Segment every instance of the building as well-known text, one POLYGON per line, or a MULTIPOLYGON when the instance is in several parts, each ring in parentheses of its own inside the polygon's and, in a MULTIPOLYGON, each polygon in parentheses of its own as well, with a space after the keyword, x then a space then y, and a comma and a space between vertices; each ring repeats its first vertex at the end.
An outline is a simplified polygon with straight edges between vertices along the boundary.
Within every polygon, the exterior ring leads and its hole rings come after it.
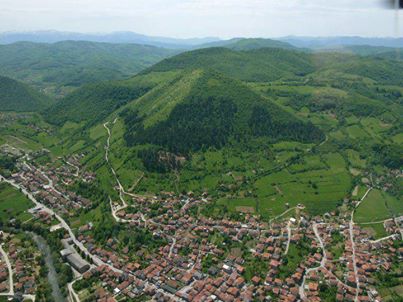
POLYGON ((87 271, 90 267, 89 263, 82 258, 78 253, 73 251, 69 249, 65 249, 60 252, 62 256, 74 269, 80 273, 83 273, 87 271))

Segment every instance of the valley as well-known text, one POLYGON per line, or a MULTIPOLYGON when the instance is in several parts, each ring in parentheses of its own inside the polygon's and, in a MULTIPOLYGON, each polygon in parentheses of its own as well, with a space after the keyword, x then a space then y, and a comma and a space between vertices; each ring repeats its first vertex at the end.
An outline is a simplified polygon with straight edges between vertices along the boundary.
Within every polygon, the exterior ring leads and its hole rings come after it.
MULTIPOLYGON (((62 294, 70 301, 147 301, 266 301, 397 301, 401 296, 400 274, 401 270, 403 217, 402 186, 402 62, 392 59, 332 52, 308 52, 286 44, 252 40, 240 41, 236 40, 217 47, 203 47, 167 58, 133 76, 97 79, 63 91, 53 90, 45 95, 25 87, 31 93, 23 99, 11 89, 3 99, 7 107, 0 107, 0 214, 2 231, 11 238, 27 230, 45 238, 54 256, 62 294), (10 102, 10 96, 31 106, 24 108, 10 102)), ((51 302, 51 290, 36 294, 51 302)), ((1 296, 15 296, 9 285, 1 296)), ((9 272, 1 282, 13 281, 9 272)), ((64 81, 57 81, 58 87, 66 87, 64 81)), ((32 86, 39 87, 44 82, 37 82, 32 86)))

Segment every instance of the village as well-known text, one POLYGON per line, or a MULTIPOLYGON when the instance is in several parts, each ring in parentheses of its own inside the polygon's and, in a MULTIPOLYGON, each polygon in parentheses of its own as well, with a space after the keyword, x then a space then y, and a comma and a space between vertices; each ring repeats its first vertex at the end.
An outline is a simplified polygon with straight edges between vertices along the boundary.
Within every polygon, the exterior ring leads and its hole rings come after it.
MULTIPOLYGON (((199 215, 196 209, 212 201, 207 193, 199 197, 190 193, 180 196, 166 191, 157 196, 142 196, 125 192, 118 180, 115 188, 119 194, 118 200, 105 200, 111 213, 103 213, 125 232, 133 230, 142 230, 151 236, 151 241, 159 242, 152 248, 142 247, 133 250, 113 236, 101 243, 95 239, 96 225, 92 220, 72 230, 67 222, 81 210, 91 208, 94 202, 67 189, 79 177, 85 182, 93 182, 95 175, 82 169, 78 156, 63 160, 63 164, 55 168, 49 165, 38 166, 30 161, 30 155, 23 155, 18 162, 18 172, 3 180, 20 190, 36 204, 30 211, 36 221, 40 221, 50 232, 60 232, 63 248, 59 252, 63 261, 71 266, 75 277, 68 287, 70 301, 129 301, 135 299, 168 301, 322 301, 324 292, 336 295, 336 301, 382 301, 377 290, 375 274, 379 272, 386 273, 402 260, 403 249, 401 245, 403 221, 402 217, 385 220, 384 227, 389 236, 375 240, 371 233, 354 223, 352 215, 338 215, 334 212, 312 217, 305 212, 301 204, 268 221, 262 221, 256 214, 242 213, 242 220, 234 221, 226 218, 216 219, 199 215)), ((11 297, 18 295, 30 297, 35 296, 35 258, 18 258, 22 246, 12 243, 3 235, 1 240, 4 251, 0 265, 0 294, 11 297), (12 277, 4 255, 11 259, 12 277), (27 270, 26 265, 33 266, 32 270, 27 270)))
POLYGON ((40 275, 41 267, 40 259, 41 255, 34 242, 25 234, 13 234, 0 231, 0 235, 1 245, 0 249, 1 253, 0 268, 0 296, 13 297, 17 301, 34 301, 37 294, 39 285, 43 281, 40 275))

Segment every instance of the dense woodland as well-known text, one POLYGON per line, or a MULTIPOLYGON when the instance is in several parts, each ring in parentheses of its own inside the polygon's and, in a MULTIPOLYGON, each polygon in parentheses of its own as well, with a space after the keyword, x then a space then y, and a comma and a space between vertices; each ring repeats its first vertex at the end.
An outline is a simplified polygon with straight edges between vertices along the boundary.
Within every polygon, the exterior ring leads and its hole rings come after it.
POLYGON ((76 122, 87 121, 92 125, 97 122, 101 121, 105 118, 112 112, 116 110, 126 103, 139 97, 145 94, 151 88, 146 86, 130 86, 122 84, 110 82, 105 82, 97 84, 90 84, 79 89, 60 101, 54 106, 44 112, 46 119, 50 122, 58 125, 62 125, 67 121, 72 121, 76 122))
POLYGON ((32 88, 25 84, 12 79, 7 77, 0 76, 0 111, 17 111, 21 112, 34 111, 39 111, 51 105, 53 101, 51 99, 32 88))
POLYGON ((26 82, 38 89, 46 91, 49 95, 59 98, 67 92, 84 84, 110 80, 119 80, 124 79, 165 58, 176 53, 176 51, 152 46, 133 44, 115 44, 79 41, 65 41, 52 44, 23 42, 6 45, 0 45, 0 74, 26 82))
POLYGON ((142 122, 143 118, 137 111, 133 112, 127 111, 122 114, 125 119, 126 131, 124 136, 128 146, 147 144, 153 144, 164 148, 168 151, 180 154, 187 154, 191 152, 213 148, 221 148, 231 141, 244 142, 250 137, 264 136, 274 140, 293 140, 301 142, 317 142, 324 139, 324 133, 312 124, 303 122, 298 119, 292 119, 289 114, 268 100, 264 100, 241 83, 230 79, 218 73, 208 70, 194 85, 189 95, 171 111, 167 119, 145 128, 142 122))

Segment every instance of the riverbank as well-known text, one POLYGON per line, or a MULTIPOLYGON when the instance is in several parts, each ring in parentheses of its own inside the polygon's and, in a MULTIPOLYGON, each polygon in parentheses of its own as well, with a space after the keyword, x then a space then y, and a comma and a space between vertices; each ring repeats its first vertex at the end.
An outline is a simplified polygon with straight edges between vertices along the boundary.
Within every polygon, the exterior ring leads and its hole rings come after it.
POLYGON ((48 270, 48 276, 47 274, 48 281, 51 286, 52 290, 52 296, 55 302, 67 302, 61 291, 59 286, 57 273, 54 265, 51 253, 50 248, 44 238, 32 232, 26 232, 30 235, 37 245, 38 249, 40 250, 43 255, 44 260, 48 270))

